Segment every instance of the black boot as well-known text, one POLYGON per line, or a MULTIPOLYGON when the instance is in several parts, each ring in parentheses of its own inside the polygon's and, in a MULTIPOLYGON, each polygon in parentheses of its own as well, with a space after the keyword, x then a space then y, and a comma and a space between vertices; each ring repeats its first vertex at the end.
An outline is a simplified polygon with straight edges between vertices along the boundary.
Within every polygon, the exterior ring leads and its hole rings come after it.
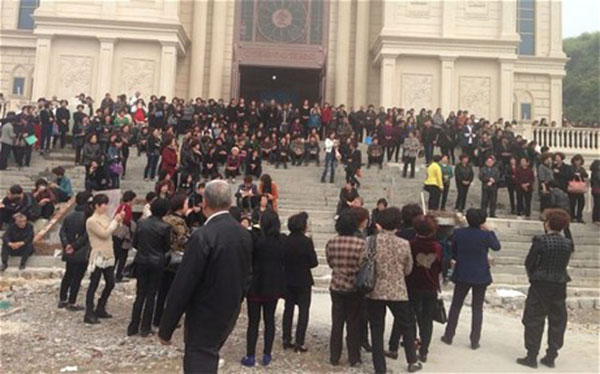
POLYGON ((523 358, 518 358, 516 361, 518 364, 532 368, 537 368, 538 366, 537 359, 534 357, 527 355, 529 356, 527 356, 523 358))
POLYGON ((3 272, 7 269, 8 265, 9 264, 3 263, 0 268, 0 271, 3 272))
POLYGON ((84 316, 84 323, 89 324, 99 324, 100 322, 98 319, 98 317, 92 311, 86 310, 86 312, 84 316))
POLYGON ((540 363, 544 365, 549 368, 555 368, 555 363, 554 359, 547 357, 549 356, 544 356, 541 360, 540 358, 540 363))
POLYGON ((104 307, 98 307, 95 312, 95 314, 98 318, 105 319, 109 319, 113 317, 111 314, 107 313, 104 307))

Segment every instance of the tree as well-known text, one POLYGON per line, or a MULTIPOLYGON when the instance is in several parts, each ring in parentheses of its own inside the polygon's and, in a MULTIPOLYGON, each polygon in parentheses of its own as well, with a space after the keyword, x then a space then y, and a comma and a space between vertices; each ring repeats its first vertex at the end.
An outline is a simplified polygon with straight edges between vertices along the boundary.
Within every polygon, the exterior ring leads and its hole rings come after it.
POLYGON ((566 118, 573 122, 582 121, 589 123, 597 122, 600 118, 600 32, 593 33, 584 33, 578 37, 568 38, 563 41, 563 45, 565 52, 570 59, 566 64, 566 76, 563 82, 563 107, 566 118))

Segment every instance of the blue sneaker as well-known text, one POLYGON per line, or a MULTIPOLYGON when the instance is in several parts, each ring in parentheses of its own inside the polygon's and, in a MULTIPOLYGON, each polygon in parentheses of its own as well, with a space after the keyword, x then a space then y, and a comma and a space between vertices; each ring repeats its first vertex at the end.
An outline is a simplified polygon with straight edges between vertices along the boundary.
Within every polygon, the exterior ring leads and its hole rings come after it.
POLYGON ((264 354, 262 360, 262 364, 263 366, 267 366, 271 363, 272 359, 272 356, 269 354, 264 354))
POLYGON ((253 355, 249 356, 247 356, 242 359, 241 362, 242 365, 247 367, 251 367, 255 366, 255 356, 253 355))

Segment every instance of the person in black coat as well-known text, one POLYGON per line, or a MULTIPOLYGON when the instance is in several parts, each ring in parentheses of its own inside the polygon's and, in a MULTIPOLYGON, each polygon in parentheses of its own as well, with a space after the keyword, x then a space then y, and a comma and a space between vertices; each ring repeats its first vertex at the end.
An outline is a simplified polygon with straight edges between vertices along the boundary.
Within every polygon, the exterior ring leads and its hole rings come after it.
POLYGON ((135 275, 137 279, 136 298, 133 304, 130 323, 127 329, 127 335, 131 336, 136 334, 141 329, 141 336, 146 337, 151 333, 151 329, 157 293, 160 285, 164 267, 166 263, 166 253, 170 247, 170 241, 171 229, 170 225, 162 220, 170 208, 169 200, 159 198, 152 201, 151 208, 152 215, 140 222, 135 233, 133 246, 137 251, 134 261, 135 267, 135 275))
POLYGON ((541 344, 545 322, 548 318, 548 346, 545 356, 539 361, 544 365, 550 368, 554 368, 558 351, 563 345, 568 315, 566 306, 567 284, 571 279, 567 271, 569 261, 574 251, 573 242, 560 233, 569 226, 570 219, 569 214, 561 209, 550 209, 545 212, 544 235, 534 236, 525 264, 530 284, 523 314, 522 322, 525 327, 525 347, 527 351, 526 357, 517 359, 517 363, 526 366, 537 368, 537 357, 541 344))
POLYGON ((361 151, 357 149, 356 144, 351 141, 349 145, 349 154, 347 158, 346 169, 346 182, 351 182, 358 188, 360 187, 360 183, 356 176, 357 171, 359 170, 362 164, 362 156, 361 151))
POLYGON ((286 249, 284 257, 284 265, 286 282, 285 305, 283 317, 283 349, 294 348, 298 352, 302 353, 307 351, 304 345, 306 330, 308 325, 313 279, 311 269, 319 265, 312 239, 306 236, 308 221, 308 215, 305 211, 288 218, 288 227, 290 233, 286 242, 286 249), (298 305, 299 313, 295 339, 295 344, 292 344, 292 325, 295 305, 298 305))
POLYGON ((273 341, 275 336, 275 312, 279 298, 283 295, 286 281, 284 270, 284 256, 286 245, 286 237, 280 233, 280 220, 276 212, 269 210, 262 215, 260 222, 261 233, 255 241, 252 256, 252 280, 247 299, 248 309, 248 321, 246 355, 241 362, 244 366, 251 367, 255 365, 255 355, 261 311, 262 311, 265 331, 264 335, 265 339, 262 360, 263 367, 270 364, 273 341))
POLYGON ((19 269, 23 270, 29 257, 34 252, 33 243, 34 233, 33 226, 28 221, 26 216, 20 212, 14 215, 14 223, 9 226, 3 236, 1 256, 2 264, 0 270, 3 271, 8 267, 8 260, 9 256, 20 256, 21 258, 19 269))
POLYGON ((219 351, 232 331, 237 320, 243 299, 248 289, 250 279, 252 262, 252 239, 248 231, 227 213, 233 197, 228 183, 219 179, 206 184, 203 201, 203 211, 208 218, 203 226, 196 230, 188 242, 169 295, 169 299, 162 317, 158 334, 161 343, 168 345, 182 315, 186 313, 184 330, 185 342, 185 351, 183 369, 184 373, 216 373, 218 369, 219 351))
POLYGON ((85 275, 88 263, 89 245, 89 241, 86 228, 86 220, 91 213, 88 202, 92 195, 88 192, 79 192, 76 196, 76 205, 75 210, 65 217, 59 233, 63 252, 62 260, 66 262, 66 269, 61 282, 60 289, 58 308, 65 308, 70 311, 79 311, 85 308, 76 305, 76 301, 81 282, 85 275))

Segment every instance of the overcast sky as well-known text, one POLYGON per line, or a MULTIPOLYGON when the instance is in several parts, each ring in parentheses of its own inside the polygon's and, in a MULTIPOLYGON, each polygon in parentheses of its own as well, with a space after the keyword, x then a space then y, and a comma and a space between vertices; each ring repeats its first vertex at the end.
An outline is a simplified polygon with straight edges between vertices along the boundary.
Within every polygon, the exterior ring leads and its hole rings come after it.
POLYGON ((585 32, 600 31, 600 0, 562 0, 562 16, 563 38, 565 38, 577 36, 585 32))

